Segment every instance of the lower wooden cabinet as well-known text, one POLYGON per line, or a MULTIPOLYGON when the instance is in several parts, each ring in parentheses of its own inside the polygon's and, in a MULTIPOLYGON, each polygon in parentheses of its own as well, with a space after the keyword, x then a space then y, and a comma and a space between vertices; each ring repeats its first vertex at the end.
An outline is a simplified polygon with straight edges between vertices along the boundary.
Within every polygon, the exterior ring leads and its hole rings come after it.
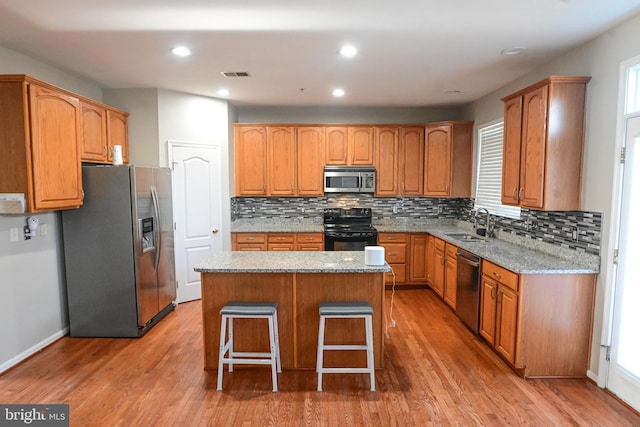
POLYGON ((456 306, 457 284, 457 247, 446 242, 445 249, 444 284, 443 295, 443 299, 449 306, 455 310, 456 306))
POLYGON ((407 283, 407 252, 408 248, 407 244, 408 240, 408 235, 404 233, 378 233, 378 245, 379 245, 385 248, 385 259, 394 271, 385 273, 385 284, 392 284, 395 280, 395 283, 401 285, 407 283))
POLYGON ((232 251, 324 251, 324 233, 232 233, 232 251))
POLYGON ((435 293, 442 298, 444 297, 445 275, 445 243, 442 239, 434 238, 433 274, 431 276, 431 280, 430 284, 435 293))
POLYGON ((480 319, 480 335, 523 377, 585 377, 588 370, 591 340, 596 274, 516 274, 484 259, 482 266, 480 319))

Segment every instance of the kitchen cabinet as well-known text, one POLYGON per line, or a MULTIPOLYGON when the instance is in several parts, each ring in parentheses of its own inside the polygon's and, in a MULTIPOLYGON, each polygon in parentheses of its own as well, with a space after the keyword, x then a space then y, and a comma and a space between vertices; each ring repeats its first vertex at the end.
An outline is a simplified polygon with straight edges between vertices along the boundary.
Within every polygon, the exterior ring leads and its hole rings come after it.
POLYGON ((268 159, 268 184, 267 191, 269 195, 278 196, 291 196, 296 194, 296 152, 295 131, 293 127, 267 127, 267 133, 268 159))
POLYGON ((591 77, 552 76, 504 98, 505 118, 502 196, 502 203, 543 210, 579 210, 581 206, 581 186, 584 142, 586 86, 591 77))
POLYGON ((442 239, 434 238, 434 248, 433 271, 430 284, 435 293, 442 298, 444 297, 445 273, 445 243, 442 239))
POLYGON ((113 153, 112 148, 116 145, 120 145, 122 149, 123 164, 129 163, 128 123, 128 113, 118 111, 111 109, 107 109, 107 138, 108 144, 107 151, 108 157, 107 159, 108 163, 113 163, 113 153))
POLYGON ((374 149, 375 153, 376 183, 376 189, 375 194, 378 196, 395 196, 399 195, 399 152, 398 127, 380 127, 376 129, 374 149))
POLYGON ((471 185, 473 142, 473 122, 454 122, 439 122, 426 125, 425 130, 424 183, 424 196, 461 198, 471 196, 471 185))
POLYGON ((400 170, 399 175, 400 194, 404 196, 421 196, 423 192, 424 168, 424 136, 425 132, 423 127, 400 127, 399 150, 400 170))
POLYGON ((425 233, 412 233, 410 236, 409 271, 409 283, 427 283, 429 267, 428 262, 428 241, 430 236, 425 233))
POLYGON ((56 87, 24 75, 0 75, 0 131, 4 137, 0 148, 0 193, 24 193, 27 212, 37 212, 80 207, 82 203, 82 183, 80 153, 81 133, 79 100, 77 96, 56 87))
POLYGON ((446 242, 445 247, 444 285, 443 292, 443 299, 454 311, 456 307, 457 283, 457 247, 446 242))
POLYGON ((385 284, 392 284, 394 281, 394 273, 395 275, 395 283, 399 285, 406 284, 407 282, 407 276, 406 272, 407 266, 408 235, 404 233, 378 233, 378 245, 385 248, 385 259, 394 271, 385 273, 385 284))
POLYGON ((267 233, 232 233, 232 251, 267 251, 267 233))
POLYGON ((367 126, 331 126, 326 128, 325 165, 373 165, 374 128, 367 126))
POLYGON ((267 129, 263 126, 253 126, 245 127, 234 127, 235 161, 235 179, 236 195, 241 196, 263 196, 267 195, 267 175, 268 171, 267 166, 268 153, 267 138, 267 129))
POLYGON ((295 248, 296 251, 324 251, 324 233, 296 233, 295 238, 296 243, 295 248))
POLYGON ((588 369, 592 329, 596 274, 517 274, 484 259, 482 266, 480 318, 480 334, 494 350, 523 377, 584 377, 588 369))
POLYGON ((296 154, 297 158, 297 195, 302 196, 322 196, 324 192, 323 174, 324 170, 325 127, 315 126, 317 127, 301 127, 297 128, 296 154))
POLYGON ((267 251, 293 251, 295 248, 295 237, 293 233, 269 233, 267 239, 267 251))
POLYGON ((112 147, 119 144, 122 148, 123 163, 129 163, 128 124, 128 113, 117 111, 99 103, 88 100, 80 99, 81 128, 81 160, 85 162, 107 164, 113 163, 113 156, 112 147))
POLYGON ((240 233, 232 232, 232 251, 324 251, 324 233, 240 233))
POLYGON ((516 346, 516 328, 518 309, 518 275, 485 260, 483 266, 483 273, 481 281, 481 298, 480 333, 509 363, 514 363, 516 346))

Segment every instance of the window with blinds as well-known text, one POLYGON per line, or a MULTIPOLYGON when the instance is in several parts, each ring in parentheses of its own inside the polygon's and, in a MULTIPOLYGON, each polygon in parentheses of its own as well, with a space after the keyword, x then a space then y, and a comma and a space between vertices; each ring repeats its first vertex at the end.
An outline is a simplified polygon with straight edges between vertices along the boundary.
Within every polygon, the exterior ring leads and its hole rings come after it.
POLYGON ((487 208, 491 214, 520 219, 520 207, 508 206, 501 203, 502 170, 503 140, 504 121, 500 120, 479 126, 478 131, 478 145, 479 151, 476 186, 475 209, 482 207, 487 208))

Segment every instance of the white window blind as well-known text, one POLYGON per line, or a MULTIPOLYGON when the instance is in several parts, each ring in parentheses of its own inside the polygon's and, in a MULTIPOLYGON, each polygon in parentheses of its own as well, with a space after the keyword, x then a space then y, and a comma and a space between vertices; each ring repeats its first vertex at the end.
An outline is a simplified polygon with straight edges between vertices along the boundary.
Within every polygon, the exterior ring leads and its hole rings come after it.
POLYGON ((500 121, 482 125, 478 128, 478 145, 479 149, 476 188, 475 209, 482 207, 487 208, 491 214, 520 219, 520 208, 512 206, 502 205, 501 200, 502 174, 503 138, 504 123, 501 119, 500 121))

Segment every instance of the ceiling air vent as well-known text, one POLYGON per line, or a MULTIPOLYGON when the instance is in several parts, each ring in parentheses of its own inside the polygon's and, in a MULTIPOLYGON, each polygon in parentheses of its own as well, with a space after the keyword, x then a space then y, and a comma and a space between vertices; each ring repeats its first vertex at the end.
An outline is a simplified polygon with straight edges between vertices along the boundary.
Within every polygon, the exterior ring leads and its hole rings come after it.
POLYGON ((249 73, 247 72, 221 72, 222 75, 226 77, 249 77, 249 73))

